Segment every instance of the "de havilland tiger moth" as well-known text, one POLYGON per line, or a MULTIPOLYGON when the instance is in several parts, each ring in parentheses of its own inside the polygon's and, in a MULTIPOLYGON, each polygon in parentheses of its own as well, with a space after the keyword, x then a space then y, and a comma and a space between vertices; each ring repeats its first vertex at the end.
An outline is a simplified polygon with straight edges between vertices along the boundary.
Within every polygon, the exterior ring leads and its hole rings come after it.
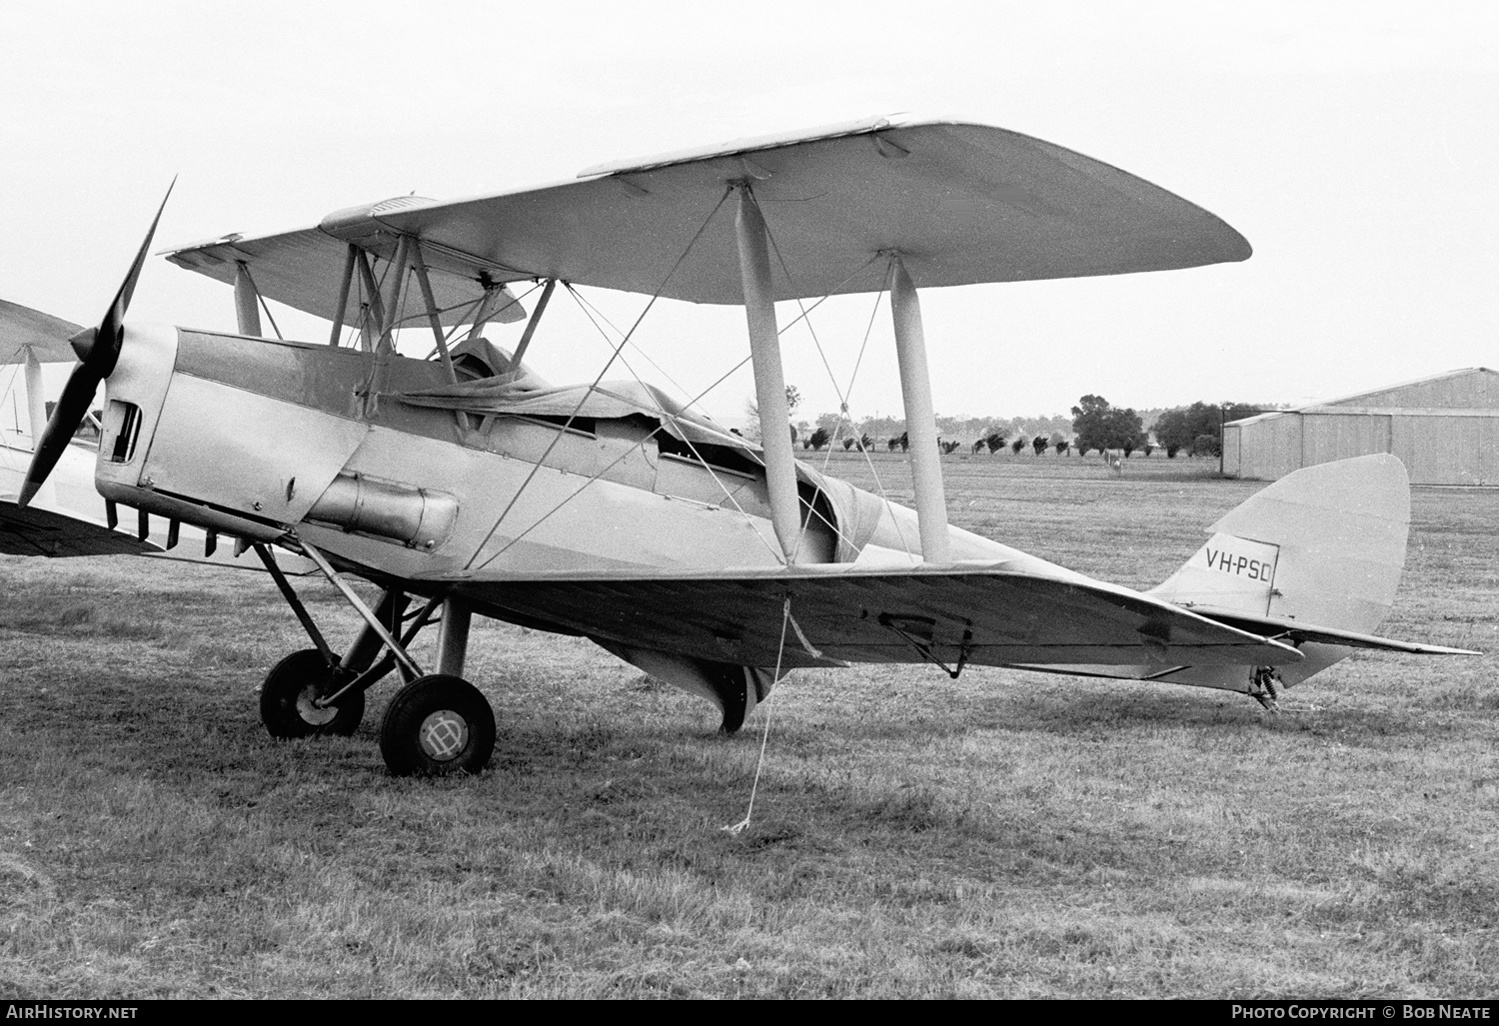
POLYGON ((1463 651, 1376 637, 1403 571, 1409 516, 1408 477, 1393 455, 1368 456, 1301 470, 1262 490, 1213 526, 1211 539, 1170 579, 1145 593, 1093 579, 948 524, 918 293, 924 288, 1173 270, 1249 258, 1249 243, 1218 217, 1146 181, 1074 151, 1008 130, 957 121, 880 119, 592 168, 566 183, 442 203, 410 196, 338 211, 311 227, 257 236, 231 235, 169 251, 171 262, 234 286, 238 334, 124 322, 155 223, 98 328, 85 329, 11 303, 0 306, 0 339, 26 360, 35 443, 23 481, 1 479, 0 552, 59 555, 151 550, 150 517, 166 522, 168 547, 186 524, 212 553, 220 536, 259 556, 313 642, 272 667, 261 689, 261 719, 275 737, 353 733, 364 713, 365 691, 395 670, 402 679, 380 726, 381 752, 394 774, 479 772, 495 746, 494 717, 485 696, 462 676, 473 614, 592 640, 627 662, 716 703, 731 733, 788 669, 870 663, 933 663, 955 676, 970 664, 1166 682, 1239 691, 1264 702, 1360 648, 1431 654, 1463 651), (639 381, 551 386, 525 360, 558 283, 745 308, 762 440, 756 445, 639 381), (776 303, 859 292, 889 294, 909 443, 915 510, 860 490, 793 457, 776 303), (326 576, 357 610, 364 627, 341 652, 322 634, 276 554, 326 576), (79 476, 75 437, 102 381, 106 389, 92 478, 106 517, 47 482, 53 472, 79 476), (263 337, 259 313, 268 299, 329 320, 328 338, 299 342, 263 337), (61 398, 42 426, 40 362, 78 357, 61 398), (430 359, 401 356, 394 333, 413 320, 432 335, 430 359), (434 662, 418 665, 410 643, 429 624, 439 631, 434 662), (494 323, 520 325, 513 350, 485 338, 494 323), (352 575, 380 589, 372 607, 347 582, 352 575), (134 535, 116 529, 120 505, 136 509, 134 535), (528 315, 515 290, 535 295, 528 315))

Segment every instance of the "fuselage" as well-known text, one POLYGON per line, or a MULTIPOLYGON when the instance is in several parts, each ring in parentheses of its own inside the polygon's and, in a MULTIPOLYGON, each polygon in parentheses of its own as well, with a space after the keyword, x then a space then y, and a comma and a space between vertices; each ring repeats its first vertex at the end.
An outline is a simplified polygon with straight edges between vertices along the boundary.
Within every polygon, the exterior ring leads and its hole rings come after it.
MULTIPOLYGON (((372 581, 406 581, 411 590, 477 566, 517 575, 638 569, 714 570, 779 566, 785 561, 771 524, 763 469, 752 446, 685 444, 645 413, 575 418, 494 412, 467 413, 404 401, 401 397, 452 383, 440 363, 333 347, 169 328, 132 326, 118 365, 110 376, 95 478, 103 497, 158 515, 257 542, 308 541, 372 581)), ((922 560, 914 512, 802 467, 803 531, 797 562, 909 566, 922 560)), ((951 528, 955 557, 1021 563, 1055 573, 1064 571, 993 541, 951 528)))

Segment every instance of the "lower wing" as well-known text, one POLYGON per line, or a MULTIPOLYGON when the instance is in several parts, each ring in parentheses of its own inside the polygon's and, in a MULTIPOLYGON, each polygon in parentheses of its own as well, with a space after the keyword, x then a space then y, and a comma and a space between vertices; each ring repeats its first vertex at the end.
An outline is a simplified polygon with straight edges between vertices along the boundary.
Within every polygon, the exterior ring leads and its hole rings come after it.
POLYGON ((451 583, 458 593, 494 613, 621 644, 745 666, 809 666, 859 662, 970 664, 1227 665, 1287 665, 1304 658, 1294 646, 1215 621, 1160 599, 1078 576, 1048 577, 996 563, 896 570, 854 570, 844 564, 705 572, 604 572, 522 576, 480 571, 429 578, 451 583))

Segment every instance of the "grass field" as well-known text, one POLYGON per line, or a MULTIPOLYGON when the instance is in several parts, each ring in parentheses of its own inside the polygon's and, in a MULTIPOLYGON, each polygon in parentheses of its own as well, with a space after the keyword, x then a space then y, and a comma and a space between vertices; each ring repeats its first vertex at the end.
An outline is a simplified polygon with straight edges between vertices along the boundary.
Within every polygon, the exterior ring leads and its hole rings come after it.
MULTIPOLYGON (((1159 685, 1088 681, 1011 671, 886 668, 799 672, 779 688, 753 826, 737 836, 720 829, 744 817, 765 710, 734 740, 717 737, 714 712, 583 642, 493 623, 477 624, 468 674, 493 700, 500 728, 495 760, 481 778, 429 782, 389 778, 375 743, 389 684, 373 692, 365 723, 353 739, 273 742, 258 724, 255 689, 270 664, 307 641, 265 576, 139 560, 49 561, 0 559, 0 994, 7 997, 856 996, 1493 996, 1499 988, 1499 695, 1495 659, 1356 655, 1287 695, 1274 717, 1243 696, 1159 685)), ((1215 463, 1134 459, 1118 478, 1096 460, 1002 456, 945 459, 954 522, 1100 577, 1143 588, 1165 577, 1198 547, 1205 527, 1261 485, 1215 479, 1215 463)), ((1417 490, 1405 585, 1384 634, 1499 653, 1499 490, 1417 490)), ((356 621, 329 587, 303 584, 315 614, 346 640, 356 621)), ((893 496, 910 495, 901 461, 880 455, 873 468, 893 496)), ((831 472, 873 484, 861 458, 838 453, 831 472)))

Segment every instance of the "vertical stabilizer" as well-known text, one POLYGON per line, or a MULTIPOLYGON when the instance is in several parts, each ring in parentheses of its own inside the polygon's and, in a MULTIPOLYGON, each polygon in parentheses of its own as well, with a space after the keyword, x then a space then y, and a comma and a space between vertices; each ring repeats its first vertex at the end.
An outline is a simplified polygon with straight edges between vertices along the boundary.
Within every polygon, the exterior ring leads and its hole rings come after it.
POLYGON ((1393 602, 1404 564, 1410 515, 1409 484, 1404 465, 1393 455, 1377 454, 1299 469, 1260 491, 1208 529, 1213 537, 1175 574, 1149 594, 1195 609, 1243 613, 1350 631, 1373 632, 1385 618, 1393 602))

